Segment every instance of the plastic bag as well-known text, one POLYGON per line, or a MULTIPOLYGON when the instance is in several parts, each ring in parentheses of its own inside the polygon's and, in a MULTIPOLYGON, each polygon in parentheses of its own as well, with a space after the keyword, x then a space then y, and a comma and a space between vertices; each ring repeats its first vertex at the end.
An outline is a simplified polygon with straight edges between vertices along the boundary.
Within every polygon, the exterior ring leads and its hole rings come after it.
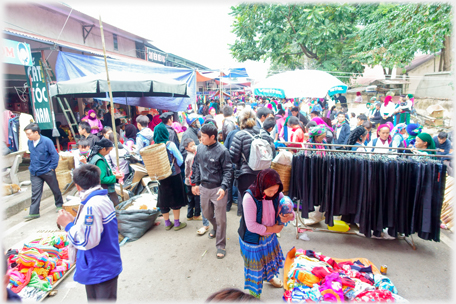
POLYGON ((118 224, 118 229, 119 233, 125 237, 128 237, 130 241, 134 241, 138 239, 144 235, 154 224, 157 218, 159 213, 158 209, 153 210, 147 209, 142 209, 138 210, 132 209, 127 209, 134 201, 145 196, 149 196, 152 201, 153 198, 148 194, 141 195, 135 196, 129 200, 121 203, 116 207, 116 213, 118 224))
POLYGON ((273 160, 272 162, 277 163, 283 165, 291 166, 292 165, 292 161, 293 155, 291 152, 283 150, 281 150, 276 156, 273 160))

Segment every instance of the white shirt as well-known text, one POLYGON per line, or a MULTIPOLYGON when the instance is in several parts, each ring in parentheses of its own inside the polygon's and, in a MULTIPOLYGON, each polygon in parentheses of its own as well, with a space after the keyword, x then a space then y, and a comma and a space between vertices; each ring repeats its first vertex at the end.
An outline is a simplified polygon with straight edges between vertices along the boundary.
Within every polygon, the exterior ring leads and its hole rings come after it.
MULTIPOLYGON (((389 148, 389 144, 387 139, 385 142, 385 144, 384 145, 382 141, 379 137, 376 143, 375 147, 387 147, 389 148)), ((373 152, 382 153, 388 153, 390 149, 374 149, 373 152)), ((370 146, 374 146, 373 144, 373 140, 371 140, 371 142, 367 145, 370 146)))
POLYGON ((40 138, 38 140, 34 140, 33 142, 35 148, 36 147, 40 140, 40 138))

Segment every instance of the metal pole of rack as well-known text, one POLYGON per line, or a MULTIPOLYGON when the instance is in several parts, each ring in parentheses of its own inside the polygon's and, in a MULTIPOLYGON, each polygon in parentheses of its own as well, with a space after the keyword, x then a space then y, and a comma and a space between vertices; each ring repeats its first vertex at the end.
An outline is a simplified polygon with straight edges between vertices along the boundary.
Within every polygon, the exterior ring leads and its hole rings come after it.
MULTIPOLYGON (((328 146, 343 147, 360 147, 376 149, 382 149, 401 150, 413 150, 416 148, 412 148, 392 147, 382 147, 366 146, 352 145, 338 144, 310 143, 306 143, 286 142, 282 142, 280 143, 287 144, 293 144, 312 145, 328 146)), ((420 149, 420 151, 438 152, 438 149, 420 149)))
POLYGON ((297 150, 316 151, 324 151, 328 153, 344 153, 373 154, 392 155, 396 155, 403 156, 401 155, 412 156, 434 157, 448 157, 448 155, 436 155, 422 154, 400 153, 388 152, 384 153, 380 152, 364 151, 357 152, 359 151, 342 150, 320 149, 307 148, 291 147, 278 147, 277 149, 297 150))

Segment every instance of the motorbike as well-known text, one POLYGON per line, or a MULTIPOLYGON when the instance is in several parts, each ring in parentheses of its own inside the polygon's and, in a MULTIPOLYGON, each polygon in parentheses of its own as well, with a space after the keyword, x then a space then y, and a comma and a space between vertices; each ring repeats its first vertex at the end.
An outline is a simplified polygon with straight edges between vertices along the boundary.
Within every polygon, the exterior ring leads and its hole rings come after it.
MULTIPOLYGON (((144 194, 148 193, 155 196, 158 195, 158 182, 153 180, 148 176, 148 172, 143 164, 141 164, 141 160, 134 154, 127 154, 121 157, 126 159, 129 164, 130 173, 124 180, 123 186, 124 194, 123 200, 127 200, 137 195, 144 194)), ((117 183, 115 187, 117 195, 121 196, 121 191, 120 184, 117 183)))

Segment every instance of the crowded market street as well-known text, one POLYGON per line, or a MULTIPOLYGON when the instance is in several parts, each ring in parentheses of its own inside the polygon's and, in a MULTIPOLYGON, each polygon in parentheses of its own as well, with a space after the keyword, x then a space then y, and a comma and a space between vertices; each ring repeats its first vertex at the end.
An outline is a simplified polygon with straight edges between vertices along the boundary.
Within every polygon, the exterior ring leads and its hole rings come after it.
POLYGON ((232 1, 196 6, 191 3, 114 4, 68 0, 69 3, 16 3, 5 6, 1 132, 3 285, 0 294, 6 302, 201 302, 348 303, 369 302, 402 303, 450 301, 454 295, 454 195, 456 188, 454 169, 454 98, 452 36, 453 7, 446 3, 240 3, 232 1))
MULTIPOLYGON (((202 302, 212 293, 225 287, 243 288, 242 258, 239 253, 239 246, 237 230, 239 219, 236 215, 236 206, 228 213, 227 256, 222 261, 212 258, 215 254, 214 241, 205 236, 197 236, 195 232, 199 227, 199 222, 190 223, 187 231, 183 233, 165 231, 163 219, 158 220, 159 226, 154 227, 140 239, 120 247, 125 269, 120 276, 118 302, 167 302, 172 298, 172 302, 202 302), (169 289, 173 285, 178 285, 178 290, 169 289)), ((377 265, 386 264, 388 268, 388 275, 394 283, 402 296, 412 302, 439 302, 448 300, 448 291, 452 289, 451 261, 454 248, 454 240, 451 233, 442 230, 441 243, 428 242, 415 238, 417 248, 415 252, 404 240, 378 240, 355 236, 334 235, 330 233, 307 232, 310 241, 297 240, 295 236, 295 227, 290 224, 281 233, 280 242, 285 251, 294 247, 321 251, 330 256, 351 258, 360 257, 367 257, 377 265)), ((42 202, 43 213, 41 218, 23 225, 23 217, 28 212, 24 211, 3 221, 4 233, 3 242, 5 247, 11 246, 37 231, 56 229, 53 199, 49 198, 42 202)), ((65 301, 74 302, 80 300, 84 290, 83 286, 73 281, 71 274, 57 288, 58 292, 55 296, 46 298, 44 303, 59 303, 65 301)), ((267 302, 281 302, 282 291, 267 285, 261 300, 267 302)))

